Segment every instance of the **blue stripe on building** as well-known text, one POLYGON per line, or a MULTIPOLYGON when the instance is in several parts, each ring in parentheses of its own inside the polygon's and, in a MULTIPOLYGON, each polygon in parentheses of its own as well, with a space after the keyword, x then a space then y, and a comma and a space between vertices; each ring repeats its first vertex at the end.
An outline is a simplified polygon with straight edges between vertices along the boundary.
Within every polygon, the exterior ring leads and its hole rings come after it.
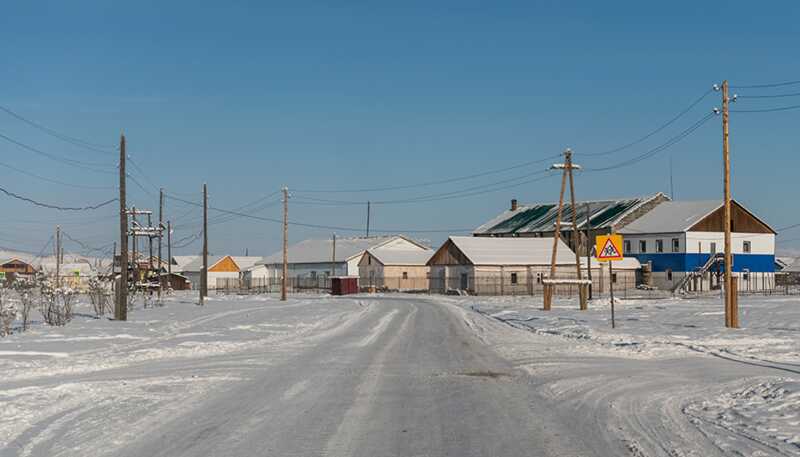
MULTIPOLYGON (((654 253, 650 254, 628 254, 638 259, 640 263, 644 264, 648 262, 652 262, 652 272, 663 272, 670 268, 673 272, 688 272, 693 271, 704 266, 711 256, 710 254, 682 253, 654 253)), ((775 256, 766 254, 733 254, 733 272, 742 272, 746 269, 751 272, 766 272, 773 273, 775 270, 775 256)), ((722 272, 723 269, 721 264, 719 267, 722 272)), ((713 267, 712 271, 717 271, 713 267)))

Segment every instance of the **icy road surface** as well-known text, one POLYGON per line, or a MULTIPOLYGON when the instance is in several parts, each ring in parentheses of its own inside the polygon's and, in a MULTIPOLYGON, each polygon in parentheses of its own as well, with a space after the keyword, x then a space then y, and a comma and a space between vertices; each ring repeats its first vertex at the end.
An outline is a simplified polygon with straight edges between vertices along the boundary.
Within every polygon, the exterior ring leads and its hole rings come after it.
MULTIPOLYGON (((555 325, 542 332, 501 319, 510 315, 523 320, 538 316, 527 304, 481 302, 476 299, 390 295, 349 298, 309 297, 280 302, 272 298, 212 297, 202 309, 186 299, 171 300, 165 307, 134 311, 126 323, 80 317, 64 328, 35 327, 32 331, 0 340, 0 456, 369 456, 641 456, 800 455, 799 364, 792 359, 792 345, 776 364, 699 351, 689 346, 668 345, 672 351, 643 351, 635 345, 613 345, 612 338, 591 329, 602 324, 602 310, 578 311, 556 308, 554 315, 586 319, 586 337, 576 337, 555 325)), ((782 329, 796 329, 797 322, 782 322, 782 329)))

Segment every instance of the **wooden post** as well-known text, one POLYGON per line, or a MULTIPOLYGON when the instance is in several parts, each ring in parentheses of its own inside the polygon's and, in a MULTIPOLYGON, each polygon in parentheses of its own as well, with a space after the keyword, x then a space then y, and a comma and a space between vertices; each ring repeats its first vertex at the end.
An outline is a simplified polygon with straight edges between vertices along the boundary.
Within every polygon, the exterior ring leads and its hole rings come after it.
POLYGON ((157 274, 159 287, 158 290, 158 299, 160 303, 162 291, 163 285, 163 279, 162 275, 160 271, 162 263, 162 259, 163 223, 163 218, 164 196, 163 188, 161 188, 159 195, 159 222, 158 229, 159 227, 158 246, 158 259, 157 274))
POLYGON ((56 226, 55 246, 56 268, 55 283, 55 287, 58 288, 60 287, 60 275, 61 253, 61 243, 60 226, 56 226))
POLYGON ((167 235, 168 241, 167 245, 168 261, 168 272, 171 278, 172 269, 171 260, 172 257, 171 254, 171 221, 167 221, 167 235))
POLYGON ((128 279, 128 225, 126 201, 126 148, 124 135, 120 136, 119 181, 120 226, 120 279, 118 287, 117 300, 115 304, 115 319, 125 321, 127 318, 127 301, 128 279))
MULTIPOLYGON (((551 259, 550 274, 549 279, 555 279, 558 243, 560 239, 561 221, 563 206, 564 195, 566 186, 567 176, 567 170, 564 169, 562 176, 557 216, 553 239, 554 239, 551 259)), ((552 303, 553 288, 551 283, 550 287, 544 287, 544 311, 550 311, 552 303)), ((566 155, 571 152, 568 148, 564 154, 566 155)))
POLYGON ((204 305, 205 298, 208 293, 208 204, 207 185, 205 182, 203 185, 203 250, 202 254, 203 260, 203 264, 201 274, 201 278, 200 305, 204 305))
MULTIPOLYGON (((135 233, 135 229, 132 229, 131 231, 132 253, 133 273, 132 277, 134 290, 138 281, 138 272, 137 249, 137 239, 135 233)), ((136 207, 132 206, 131 214, 132 220, 132 224, 135 228, 136 218, 136 207)))
POLYGON ((613 287, 614 283, 613 268, 613 261, 608 261, 609 269, 609 282, 610 300, 611 314, 612 328, 615 328, 615 308, 614 291, 613 287))
MULTIPOLYGON (((571 152, 565 152, 566 166, 566 170, 569 177, 570 195, 572 214, 572 225, 573 243, 575 254, 577 279, 582 280, 582 271, 580 266, 579 239, 579 232, 577 226, 577 211, 575 197, 574 182, 572 162, 572 153, 571 152)), ((578 286, 579 302, 579 306, 580 310, 587 310, 586 292, 586 288, 578 286)))
POLYGON ((738 321, 738 317, 733 317, 733 302, 732 295, 733 291, 732 280, 733 261, 731 250, 731 188, 730 165, 729 142, 729 107, 728 80, 722 82, 722 108, 723 142, 724 180, 724 260, 725 267, 724 274, 725 304, 725 322, 727 327, 736 328, 735 322, 738 321))
POLYGON ((733 277, 731 283, 731 315, 732 319, 731 326, 733 328, 739 328, 738 298, 738 277, 733 277))
POLYGON ((335 232, 332 236, 332 253, 331 268, 331 272, 330 276, 332 279, 335 275, 336 255, 336 236, 335 232))
POLYGON ((591 237, 591 221, 590 217, 591 213, 591 208, 589 203, 586 203, 586 239, 587 245, 586 250, 587 272, 587 276, 590 283, 588 286, 588 299, 591 300, 593 299, 593 286, 592 279, 591 256, 592 247, 593 243, 591 237))
POLYGON ((282 268, 281 291, 281 301, 286 301, 287 297, 288 273, 288 188, 284 186, 282 190, 283 194, 283 263, 282 268))

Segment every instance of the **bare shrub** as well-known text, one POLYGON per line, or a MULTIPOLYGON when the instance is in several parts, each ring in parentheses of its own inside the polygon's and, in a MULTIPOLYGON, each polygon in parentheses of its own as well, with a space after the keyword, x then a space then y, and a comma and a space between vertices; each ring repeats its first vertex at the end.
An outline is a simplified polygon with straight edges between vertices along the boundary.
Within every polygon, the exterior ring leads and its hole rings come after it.
POLYGON ((43 284, 41 289, 40 298, 40 312, 45 322, 50 325, 57 326, 63 326, 73 318, 72 309, 75 292, 69 288, 53 288, 47 284, 43 284))
POLYGON ((88 284, 89 290, 88 294, 94 310, 96 317, 102 317, 107 312, 111 312, 110 297, 111 291, 110 282, 97 279, 91 279, 88 284))
POLYGON ((36 290, 38 283, 37 279, 33 278, 17 278, 14 283, 14 288, 17 292, 20 304, 19 310, 19 317, 22 322, 22 330, 26 331, 30 324, 30 314, 36 303, 36 290))
POLYGON ((13 322, 15 321, 17 314, 17 310, 15 304, 7 294, 7 290, 3 284, 0 284, 0 336, 5 336, 11 334, 13 322))

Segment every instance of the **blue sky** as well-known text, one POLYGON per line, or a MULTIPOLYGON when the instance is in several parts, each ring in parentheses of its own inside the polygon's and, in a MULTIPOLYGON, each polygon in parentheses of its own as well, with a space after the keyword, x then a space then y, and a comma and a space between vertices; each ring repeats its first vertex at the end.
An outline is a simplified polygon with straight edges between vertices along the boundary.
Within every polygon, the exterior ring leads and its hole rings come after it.
MULTIPOLYGON (((800 79, 800 61, 796 60, 800 3, 772 1, 768 6, 749 2, 568 2, 403 2, 340 2, 340 7, 318 2, 291 2, 291 6, 261 2, 196 2, 32 1, 6 5, 0 27, 2 105, 61 133, 110 146, 124 129, 130 155, 149 176, 136 178, 152 192, 157 188, 200 202, 201 182, 208 182, 212 206, 234 209, 286 186, 296 190, 290 219, 314 224, 363 228, 365 205, 313 205, 303 196, 351 201, 386 201, 456 191, 540 171, 544 164, 442 185, 383 192, 309 194, 299 190, 365 188, 407 185, 484 172, 554 155, 570 146, 579 164, 593 168, 620 163, 665 142, 719 105, 719 93, 712 93, 678 122, 641 144, 607 156, 581 157, 580 153, 603 151, 634 141, 665 122, 725 77, 738 86, 800 79)), ((734 196, 777 228, 800 222, 796 195, 798 111, 731 115, 734 196)), ((709 199, 721 197, 721 128, 718 116, 681 142, 647 160, 628 167, 577 175, 578 199, 632 196, 669 190, 669 160, 672 155, 677 199, 709 199)), ((373 229, 450 229, 475 227, 507 207, 511 197, 528 203, 558 199, 558 180, 551 179, 460 199, 372 207, 373 229)), ((91 213, 67 214, 37 208, 3 197, 0 202, 6 216, 0 229, 0 246, 40 250, 58 222, 75 238, 94 246, 109 244, 117 233, 114 205, 91 213)), ((238 218, 211 226, 211 252, 268 254, 280 247, 280 225, 238 218)), ((0 140, 1 161, 52 179, 93 186, 116 186, 115 176, 65 166, 0 140)), ((3 187, 43 201, 69 205, 96 203, 113 197, 114 190, 82 190, 43 182, 0 167, 3 187)), ((77 148, 0 112, 0 133, 50 153, 81 161, 114 164, 115 156, 77 148)), ((167 216, 175 221, 177 240, 196 233, 199 210, 168 199, 167 216)), ((734 108, 759 108, 799 104, 796 98, 738 101, 734 108)), ((131 205, 154 208, 158 201, 129 182, 131 205)), ((330 230, 295 227, 290 238, 330 237, 330 230)), ((800 249, 800 228, 779 236, 779 247, 800 249)), ((799 85, 782 88, 732 90, 744 94, 800 92, 799 85)), ((280 219, 279 204, 253 214, 280 219)), ((419 234, 437 244, 444 233, 419 234)), ((180 252, 198 252, 198 242, 180 252)))

